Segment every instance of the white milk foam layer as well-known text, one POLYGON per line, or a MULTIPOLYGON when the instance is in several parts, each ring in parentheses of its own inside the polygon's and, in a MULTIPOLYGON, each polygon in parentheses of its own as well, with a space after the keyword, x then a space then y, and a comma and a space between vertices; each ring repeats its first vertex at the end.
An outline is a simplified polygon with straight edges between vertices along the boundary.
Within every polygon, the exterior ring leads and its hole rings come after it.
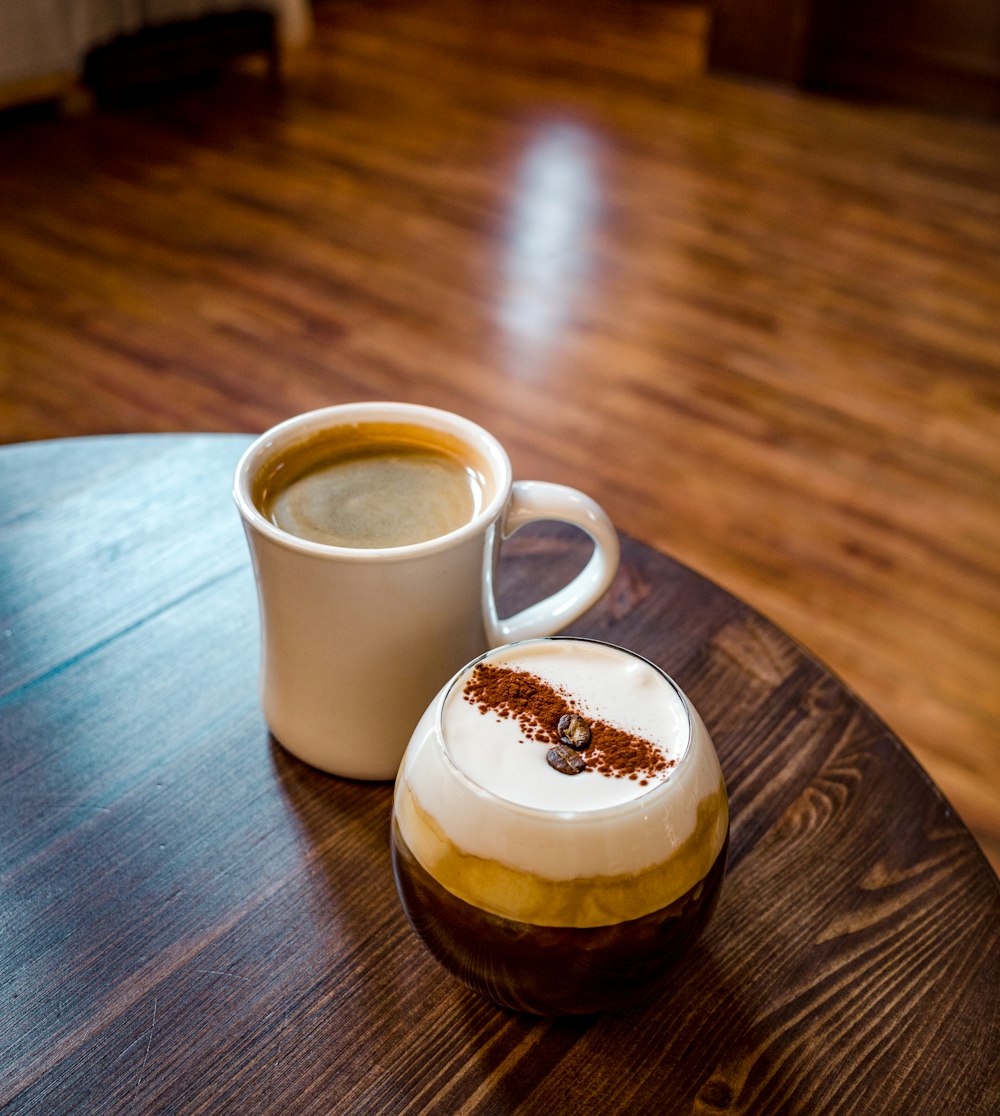
MULTIPOLYGON (((443 689, 417 726, 403 760, 396 786, 396 818, 408 847, 433 876, 442 837, 463 854, 495 861, 514 869, 555 881, 637 872, 670 859, 696 831, 699 803, 718 801, 723 778, 712 743, 698 713, 662 674, 627 651, 588 641, 558 638, 527 641, 494 651, 481 661, 531 672, 571 693, 571 704, 582 712, 658 743, 676 764, 643 787, 628 779, 611 778, 592 771, 569 777, 551 769, 544 758, 549 745, 535 741, 525 742, 517 722, 482 713, 461 694, 471 667, 443 689)), ((710 840, 720 850, 728 827, 723 789, 718 823, 710 840)))
MULTIPOLYGON (((588 721, 600 720, 655 744, 665 760, 677 762, 686 750, 690 726, 684 701, 665 677, 646 661, 601 643, 573 642, 570 655, 566 641, 553 640, 519 644, 501 650, 486 659, 491 666, 530 673, 567 695, 570 706, 588 721)), ((446 749, 458 768, 478 785, 514 803, 543 810, 576 811, 600 809, 634 799, 670 776, 670 769, 654 774, 645 786, 626 777, 610 777, 591 769, 570 777, 555 770, 545 760, 551 745, 526 738, 517 720, 482 712, 465 698, 463 691, 471 671, 467 671, 450 690, 442 711, 442 729, 446 749)))

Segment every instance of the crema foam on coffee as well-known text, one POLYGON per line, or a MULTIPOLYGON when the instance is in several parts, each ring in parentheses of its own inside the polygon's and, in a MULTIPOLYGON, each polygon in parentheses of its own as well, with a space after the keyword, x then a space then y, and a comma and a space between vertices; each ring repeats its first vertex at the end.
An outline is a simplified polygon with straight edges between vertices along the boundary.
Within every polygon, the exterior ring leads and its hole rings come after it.
POLYGON ((348 548, 374 549, 406 546, 445 536, 473 520, 485 504, 485 472, 460 440, 425 428, 385 423, 363 423, 333 428, 278 454, 263 470, 255 486, 254 501, 267 519, 291 535, 313 542, 348 548))

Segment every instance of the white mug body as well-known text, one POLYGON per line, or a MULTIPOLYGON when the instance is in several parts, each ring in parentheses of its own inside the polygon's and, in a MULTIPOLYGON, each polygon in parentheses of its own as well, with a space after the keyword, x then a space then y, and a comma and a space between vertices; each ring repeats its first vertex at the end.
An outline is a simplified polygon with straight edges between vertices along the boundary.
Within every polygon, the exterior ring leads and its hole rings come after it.
POLYGON ((476 537, 434 554, 410 556, 397 562, 339 563, 312 555, 297 554, 259 535, 253 540, 261 619, 261 700, 265 717, 276 739, 301 759, 325 771, 347 777, 378 780, 392 778, 419 713, 445 679, 456 671, 470 651, 475 654, 488 645, 482 617, 483 539, 476 537))

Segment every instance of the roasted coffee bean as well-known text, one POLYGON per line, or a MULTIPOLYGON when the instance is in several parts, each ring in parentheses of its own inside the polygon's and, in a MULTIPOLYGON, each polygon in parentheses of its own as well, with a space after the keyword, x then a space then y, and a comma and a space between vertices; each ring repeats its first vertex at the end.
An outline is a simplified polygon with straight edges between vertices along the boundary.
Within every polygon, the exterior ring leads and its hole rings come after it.
POLYGON ((588 722, 575 713, 562 715, 558 723, 558 731, 560 739, 563 743, 577 750, 583 750, 588 746, 591 740, 591 731, 588 722))
POLYGON ((564 744, 557 744, 548 750, 546 757, 548 764, 558 772, 568 775, 575 775, 586 769, 586 761, 571 747, 564 744))

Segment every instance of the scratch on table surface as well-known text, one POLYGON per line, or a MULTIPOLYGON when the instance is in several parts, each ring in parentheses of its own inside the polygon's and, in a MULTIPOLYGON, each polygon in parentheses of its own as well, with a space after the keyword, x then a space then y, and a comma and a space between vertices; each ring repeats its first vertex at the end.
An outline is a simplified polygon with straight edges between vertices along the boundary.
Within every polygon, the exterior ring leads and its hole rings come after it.
POLYGON ((158 1003, 158 998, 154 996, 153 1007, 153 1013, 146 1044, 146 1048, 140 1069, 135 1092, 133 1096, 133 1102, 138 1095, 141 1088, 144 1073, 149 1057, 153 1035, 155 1029, 158 1003))
POLYGON ((203 974, 231 977, 248 983, 252 983, 251 978, 236 973, 216 970, 198 969, 196 971, 203 974))

